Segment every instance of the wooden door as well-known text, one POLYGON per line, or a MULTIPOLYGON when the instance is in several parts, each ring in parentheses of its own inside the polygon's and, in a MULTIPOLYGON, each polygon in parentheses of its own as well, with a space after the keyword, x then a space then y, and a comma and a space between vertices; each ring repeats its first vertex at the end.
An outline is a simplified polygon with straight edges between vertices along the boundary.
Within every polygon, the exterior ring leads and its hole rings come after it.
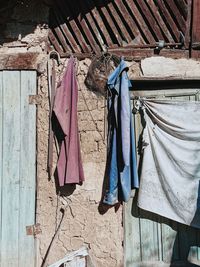
MULTIPOLYGON (((200 231, 194 228, 177 223, 173 221, 148 212, 138 209, 136 204, 137 198, 137 193, 133 192, 133 196, 128 203, 124 205, 124 220, 125 238, 124 242, 125 256, 124 258, 125 262, 124 267, 167 267, 178 266, 182 267, 187 266, 200 266, 200 231)), ((137 91, 135 94, 151 98, 160 97, 169 99, 200 100, 199 89, 178 89, 174 90, 171 89, 167 90, 149 90, 137 91)), ((135 118, 136 134, 136 143, 138 144, 140 135, 142 131, 141 118, 139 114, 136 114, 135 118)))
POLYGON ((29 105, 29 95, 36 95, 36 71, 0 71, 0 267, 31 267, 35 266, 34 258, 34 237, 26 234, 26 226, 35 224, 35 196, 36 156, 36 107, 33 105, 29 105))

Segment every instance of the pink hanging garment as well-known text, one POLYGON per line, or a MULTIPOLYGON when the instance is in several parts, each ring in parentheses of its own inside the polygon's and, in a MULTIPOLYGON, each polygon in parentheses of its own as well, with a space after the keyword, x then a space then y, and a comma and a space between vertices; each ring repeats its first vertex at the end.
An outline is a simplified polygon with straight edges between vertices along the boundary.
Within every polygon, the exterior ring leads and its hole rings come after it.
POLYGON ((65 73, 61 82, 58 86, 56 92, 53 110, 60 128, 61 133, 59 133, 60 138, 58 140, 60 147, 60 151, 58 160, 57 165, 57 170, 59 182, 59 185, 62 186, 65 184, 81 184, 84 180, 84 176, 82 163, 81 156, 79 139, 78 132, 77 106, 78 96, 78 87, 76 79, 75 66, 75 60, 72 56, 68 62, 67 68, 65 73))

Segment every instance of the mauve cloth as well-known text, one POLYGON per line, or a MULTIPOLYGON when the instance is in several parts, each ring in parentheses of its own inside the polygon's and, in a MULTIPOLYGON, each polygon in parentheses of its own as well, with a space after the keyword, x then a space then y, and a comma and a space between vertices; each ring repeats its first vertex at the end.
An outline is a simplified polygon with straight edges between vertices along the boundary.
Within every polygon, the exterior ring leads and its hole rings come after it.
POLYGON ((59 140, 60 150, 59 156, 57 164, 57 170, 59 182, 59 185, 62 186, 65 184, 81 184, 84 179, 83 167, 82 164, 78 131, 77 109, 78 93, 78 87, 76 79, 75 66, 75 60, 72 56, 68 62, 67 68, 65 73, 61 82, 58 86, 56 92, 53 110, 62 131, 62 138, 59 140))

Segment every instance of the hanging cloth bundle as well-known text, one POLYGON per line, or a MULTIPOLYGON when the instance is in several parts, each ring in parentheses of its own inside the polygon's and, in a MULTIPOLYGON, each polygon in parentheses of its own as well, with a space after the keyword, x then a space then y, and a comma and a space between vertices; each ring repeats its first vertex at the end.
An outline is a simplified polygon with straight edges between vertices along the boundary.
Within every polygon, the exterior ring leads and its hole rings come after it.
POLYGON ((53 129, 59 145, 60 151, 58 160, 57 165, 57 170, 59 185, 62 186, 65 184, 80 184, 84 181, 84 177, 83 168, 82 164, 78 131, 77 105, 78 97, 78 87, 76 78, 75 67, 75 58, 71 57, 68 62, 66 70, 62 80, 58 85, 56 92, 53 110, 53 129))
POLYGON ((100 94, 105 95, 106 89, 107 78, 110 73, 114 71, 115 67, 116 68, 120 61, 120 59, 116 56, 106 53, 100 56, 96 56, 92 61, 89 67, 86 78, 85 79, 85 83, 88 89, 94 92, 98 92, 100 94))
POLYGON ((108 98, 108 145, 106 175, 105 179, 108 179, 109 187, 107 191, 103 202, 109 205, 113 205, 120 201, 128 201, 130 197, 132 188, 139 188, 136 159, 135 139, 134 134, 134 126, 131 111, 129 88, 131 85, 127 73, 128 69, 123 59, 119 65, 109 77, 107 83, 110 94, 108 98))

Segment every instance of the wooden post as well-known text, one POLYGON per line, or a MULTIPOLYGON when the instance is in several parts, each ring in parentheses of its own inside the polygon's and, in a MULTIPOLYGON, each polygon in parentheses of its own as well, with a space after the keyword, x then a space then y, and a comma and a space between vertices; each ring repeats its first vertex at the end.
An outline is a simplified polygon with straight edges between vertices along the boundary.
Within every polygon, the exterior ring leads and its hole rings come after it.
POLYGON ((192 41, 191 54, 192 58, 199 59, 200 59, 200 14, 200 1, 198 0, 193 0, 193 13, 192 30, 192 41))

